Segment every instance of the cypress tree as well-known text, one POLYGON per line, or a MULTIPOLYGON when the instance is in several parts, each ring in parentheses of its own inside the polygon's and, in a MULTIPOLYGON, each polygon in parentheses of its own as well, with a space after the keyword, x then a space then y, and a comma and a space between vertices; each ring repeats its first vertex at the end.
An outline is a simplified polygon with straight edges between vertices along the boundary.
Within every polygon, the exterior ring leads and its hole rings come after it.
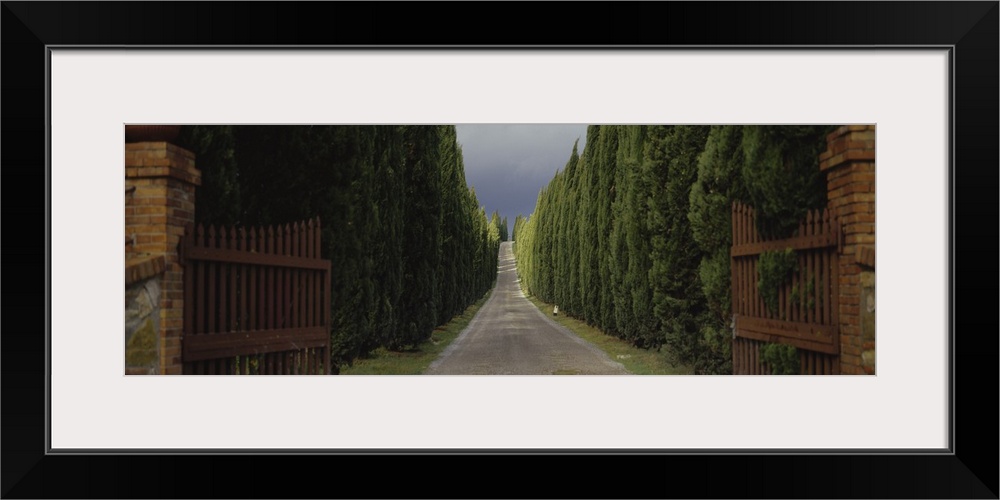
POLYGON ((402 316, 397 335, 387 341, 386 346, 391 349, 401 349, 415 346, 428 337, 437 323, 437 309, 435 301, 438 295, 437 284, 439 259, 441 198, 440 179, 440 143, 439 128, 432 126, 404 126, 404 147, 405 151, 403 171, 406 204, 403 237, 406 247, 403 257, 403 286, 406 291, 401 300, 402 316))

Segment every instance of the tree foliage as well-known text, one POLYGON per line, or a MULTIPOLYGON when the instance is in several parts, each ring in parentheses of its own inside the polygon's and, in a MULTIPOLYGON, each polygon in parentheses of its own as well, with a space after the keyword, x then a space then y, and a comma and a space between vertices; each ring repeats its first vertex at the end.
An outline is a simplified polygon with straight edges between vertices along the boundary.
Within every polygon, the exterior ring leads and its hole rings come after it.
POLYGON ((463 157, 453 126, 379 126, 185 126, 179 143, 197 154, 197 164, 203 173, 203 183, 197 194, 196 220, 206 223, 257 226, 286 223, 319 216, 323 226, 323 258, 332 260, 331 327, 333 367, 343 366, 379 347, 409 349, 430 337, 434 327, 448 320, 487 292, 495 280, 499 243, 506 226, 496 215, 489 220, 465 179, 463 157))
POLYGON ((534 213, 516 217, 513 230, 519 277, 527 292, 559 305, 561 310, 641 347, 665 349, 680 362, 691 364, 698 373, 731 373, 730 288, 731 204, 737 200, 758 207, 761 232, 786 235, 807 210, 825 205, 825 182, 816 164, 830 126, 588 126, 586 148, 580 153, 574 145, 569 161, 539 193, 534 213))

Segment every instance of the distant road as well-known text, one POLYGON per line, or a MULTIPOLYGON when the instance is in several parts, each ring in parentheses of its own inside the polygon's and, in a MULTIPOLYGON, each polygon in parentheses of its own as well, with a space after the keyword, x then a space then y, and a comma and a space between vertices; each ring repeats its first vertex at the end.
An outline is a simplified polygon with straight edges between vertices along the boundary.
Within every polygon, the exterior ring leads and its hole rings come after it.
POLYGON ((530 375, 553 374, 597 374, 604 375, 629 373, 621 364, 613 361, 602 351, 569 331, 538 310, 521 292, 517 279, 516 266, 510 242, 501 242, 497 284, 489 299, 458 338, 431 364, 425 374, 452 375, 530 375))

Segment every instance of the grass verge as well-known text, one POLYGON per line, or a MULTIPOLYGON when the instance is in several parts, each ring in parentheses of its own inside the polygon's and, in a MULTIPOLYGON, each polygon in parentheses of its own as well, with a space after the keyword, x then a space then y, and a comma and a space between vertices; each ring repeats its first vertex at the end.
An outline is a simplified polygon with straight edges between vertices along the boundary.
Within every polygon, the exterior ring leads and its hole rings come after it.
POLYGON ((580 320, 566 315, 562 312, 557 316, 551 316, 554 306, 526 293, 526 297, 544 314, 548 315, 558 323, 605 352, 612 360, 622 363, 627 370, 634 374, 641 375, 687 375, 695 373, 691 367, 671 362, 666 352, 633 347, 630 343, 606 334, 598 328, 591 326, 580 320))
POLYGON ((368 357, 355 360, 351 366, 341 368, 340 375, 417 375, 422 374, 450 343, 454 341, 490 296, 491 291, 478 301, 469 307, 461 314, 451 319, 447 324, 437 327, 432 333, 431 338, 410 351, 398 352, 379 347, 368 357))

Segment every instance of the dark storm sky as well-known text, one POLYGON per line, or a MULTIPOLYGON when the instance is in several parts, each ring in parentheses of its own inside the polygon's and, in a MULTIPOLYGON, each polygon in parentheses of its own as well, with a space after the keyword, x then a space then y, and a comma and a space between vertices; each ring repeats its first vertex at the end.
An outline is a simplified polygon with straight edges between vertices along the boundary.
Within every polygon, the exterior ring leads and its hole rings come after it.
POLYGON ((502 217, 507 217, 511 231, 517 214, 528 216, 533 212, 539 191, 550 182, 558 170, 563 169, 571 154, 574 141, 579 140, 579 152, 583 153, 587 125, 545 125, 486 124, 482 125, 456 125, 458 143, 462 146, 466 178, 469 185, 474 187, 480 204, 484 206, 488 216, 496 209, 502 217))

